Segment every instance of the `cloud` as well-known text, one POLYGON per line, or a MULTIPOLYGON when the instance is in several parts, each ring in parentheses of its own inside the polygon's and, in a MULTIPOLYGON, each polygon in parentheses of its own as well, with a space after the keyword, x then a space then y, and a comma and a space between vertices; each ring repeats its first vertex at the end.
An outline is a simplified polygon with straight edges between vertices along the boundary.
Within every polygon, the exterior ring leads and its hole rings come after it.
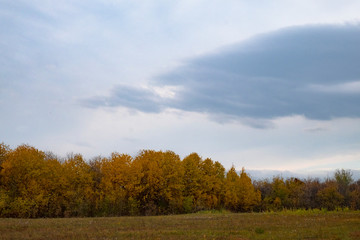
POLYGON ((110 97, 104 97, 98 96, 87 99, 81 101, 82 104, 88 107, 99 107, 97 106, 108 107, 125 106, 131 109, 135 109, 142 112, 160 112, 163 108, 160 96, 149 90, 145 88, 127 86, 123 85, 124 86, 118 86, 111 91, 110 97))
POLYGON ((347 82, 342 84, 338 84, 330 85, 332 84, 324 85, 311 85, 310 88, 315 91, 333 94, 360 94, 360 81, 355 81, 353 82, 347 82))
POLYGON ((313 127, 311 128, 305 128, 304 130, 305 132, 314 133, 323 132, 328 130, 328 129, 321 127, 313 127))
POLYGON ((121 106, 144 112, 158 112, 169 108, 173 108, 185 111, 206 113, 215 118, 262 119, 264 120, 287 116, 300 115, 310 119, 326 120, 339 117, 360 117, 360 96, 359 92, 360 60, 360 25, 320 25, 292 27, 256 36, 248 40, 187 61, 180 67, 151 80, 149 89, 144 89, 128 86, 117 86, 108 97, 93 98, 85 100, 94 107, 113 106, 121 106), (165 98, 155 91, 156 88, 171 89, 171 98, 165 98))

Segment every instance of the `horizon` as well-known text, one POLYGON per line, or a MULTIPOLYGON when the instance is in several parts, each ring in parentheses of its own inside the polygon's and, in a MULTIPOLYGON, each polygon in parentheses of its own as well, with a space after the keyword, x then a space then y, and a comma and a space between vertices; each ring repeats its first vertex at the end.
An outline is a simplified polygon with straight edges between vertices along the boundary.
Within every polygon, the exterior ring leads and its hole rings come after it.
MULTIPOLYGON (((352 174, 353 182, 360 180, 360 169, 346 169, 342 168, 332 169, 302 170, 298 171, 297 170, 277 169, 266 168, 255 169, 247 168, 245 165, 240 167, 235 167, 236 173, 241 173, 243 167, 248 175, 253 181, 266 180, 271 180, 276 177, 280 177, 285 179, 296 178, 303 180, 310 179, 318 179, 321 181, 325 181, 333 178, 336 171, 342 169, 348 171, 352 174)), ((73 155, 80 154, 84 159, 88 163, 94 159, 103 158, 111 158, 112 153, 116 153, 128 155, 134 160, 142 151, 152 149, 143 149, 138 151, 134 154, 123 153, 114 151, 106 156, 100 155, 89 157, 85 157, 83 154, 74 152, 68 152, 63 156, 57 154, 50 150, 45 151, 29 144, 22 144, 14 148, 10 146, 8 147, 13 150, 20 146, 24 145, 32 147, 47 154, 53 154, 59 160, 63 161, 73 155)), ((183 156, 180 155, 173 151, 169 150, 158 150, 164 152, 171 151, 178 155, 181 161, 185 158, 191 154, 196 152, 189 153, 183 156)), ((201 156, 200 157, 202 160, 209 159, 213 160, 210 155, 205 157, 201 156)), ((225 172, 228 172, 232 167, 225 167, 225 172)), ((2 143, 6 145, 6 143, 2 143)), ((219 162, 222 164, 220 160, 219 162)))

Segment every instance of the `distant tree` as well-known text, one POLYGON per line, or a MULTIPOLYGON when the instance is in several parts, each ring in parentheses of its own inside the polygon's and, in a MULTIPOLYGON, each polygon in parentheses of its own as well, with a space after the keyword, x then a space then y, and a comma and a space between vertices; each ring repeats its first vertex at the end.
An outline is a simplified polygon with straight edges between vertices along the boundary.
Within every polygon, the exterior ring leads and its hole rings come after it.
POLYGON ((321 190, 322 186, 319 179, 312 179, 308 179, 303 181, 304 182, 303 189, 303 193, 300 199, 300 205, 302 208, 309 209, 320 208, 320 202, 318 199, 318 192, 321 190))
POLYGON ((272 191, 271 195, 273 203, 273 208, 274 208, 278 210, 282 209, 285 207, 289 206, 289 196, 290 192, 288 188, 286 186, 285 182, 283 178, 279 176, 275 177, 274 176, 272 183, 272 191))
POLYGON ((360 180, 358 180, 358 181, 350 185, 349 190, 350 188, 350 195, 349 193, 350 198, 349 205, 351 209, 356 210, 360 210, 360 180))
POLYGON ((350 185, 353 181, 352 174, 350 170, 345 170, 343 169, 339 170, 339 169, 335 171, 334 176, 335 180, 336 180, 338 192, 342 195, 344 200, 343 202, 343 206, 349 206, 350 202, 350 188, 349 190, 350 185))
POLYGON ((3 161, 5 161, 6 156, 10 151, 10 147, 7 145, 3 143, 0 143, 0 170, 2 169, 2 165, 3 161))
POLYGON ((288 205, 286 206, 287 208, 296 209, 301 207, 301 200, 303 197, 304 193, 305 183, 297 178, 290 178, 285 181, 286 188, 288 189, 288 202, 287 200, 288 205))
POLYGON ((319 199, 321 208, 325 208, 330 211, 334 210, 339 207, 343 206, 344 197, 338 192, 337 184, 336 181, 330 180, 328 179, 323 185, 325 186, 319 191, 317 195, 319 199))
POLYGON ((267 179, 265 180, 255 181, 254 184, 255 189, 261 193, 261 201, 259 205, 256 207, 258 207, 258 211, 265 211, 270 209, 273 207, 271 207, 273 200, 271 195, 272 191, 272 184, 267 179))

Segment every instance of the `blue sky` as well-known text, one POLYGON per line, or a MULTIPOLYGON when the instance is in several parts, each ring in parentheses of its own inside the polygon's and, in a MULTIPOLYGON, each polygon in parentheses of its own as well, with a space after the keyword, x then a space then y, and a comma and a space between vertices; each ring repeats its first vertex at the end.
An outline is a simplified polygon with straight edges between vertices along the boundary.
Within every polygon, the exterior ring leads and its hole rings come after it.
POLYGON ((89 158, 99 155, 107 156, 114 151, 135 155, 140 149, 172 150, 183 157, 192 152, 220 161, 227 169, 233 165, 237 168, 287 170, 305 172, 342 168, 360 169, 360 69, 360 23, 359 18, 360 2, 356 1, 231 1, 202 1, 198 0, 168 1, 38 1, 5 1, 0 2, 0 140, 14 147, 20 144, 27 143, 45 151, 49 150, 61 156, 71 152, 78 152, 89 158))

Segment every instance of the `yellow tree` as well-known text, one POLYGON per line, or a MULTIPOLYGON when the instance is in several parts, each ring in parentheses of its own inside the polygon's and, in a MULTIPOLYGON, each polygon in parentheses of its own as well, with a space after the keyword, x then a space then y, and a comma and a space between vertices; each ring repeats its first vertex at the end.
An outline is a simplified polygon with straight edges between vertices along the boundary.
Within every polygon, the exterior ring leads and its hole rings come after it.
POLYGON ((261 195, 260 191, 255 190, 250 177, 246 173, 244 168, 242 168, 242 170, 240 174, 239 183, 238 196, 239 194, 239 209, 242 211, 248 211, 253 210, 253 208, 259 204, 261 200, 261 195))
POLYGON ((111 157, 110 159, 104 158, 101 163, 101 169, 102 177, 100 187, 101 191, 100 195, 100 199, 103 212, 107 215, 123 215, 128 213, 127 200, 129 193, 129 187, 132 181, 130 173, 130 169, 132 160, 132 157, 126 154, 112 153, 111 157))
POLYGON ((46 180, 42 185, 47 191, 49 200, 46 212, 46 215, 50 217, 62 217, 64 212, 63 212, 65 204, 65 200, 63 194, 66 190, 63 177, 64 175, 64 170, 61 164, 59 159, 54 154, 50 153, 46 153, 45 156, 46 161, 45 164, 46 166, 44 170, 44 176, 46 180))
POLYGON ((224 167, 218 162, 214 163, 211 159, 207 158, 201 163, 200 167, 203 175, 202 180, 202 189, 203 189, 201 197, 201 201, 203 205, 206 209, 212 209, 219 208, 221 201, 223 193, 223 185, 224 181, 225 171, 224 167))
POLYGON ((134 160, 132 166, 133 173, 135 178, 135 183, 133 187, 133 198, 136 199, 140 207, 140 213, 147 215, 153 215, 159 212, 158 204, 161 197, 161 193, 162 189, 166 182, 161 168, 161 158, 162 152, 157 152, 153 150, 142 150, 139 154, 134 160))
POLYGON ((226 208, 232 211, 239 211, 239 205, 240 201, 238 193, 239 179, 239 178, 238 174, 237 174, 234 166, 232 166, 230 170, 227 172, 225 182, 225 190, 224 203, 226 208))
POLYGON ((184 189, 184 185, 183 180, 184 172, 183 167, 181 163, 180 157, 172 151, 168 151, 164 152, 161 152, 160 164, 163 180, 160 190, 159 201, 158 201, 160 213, 179 213, 182 208, 183 198, 182 193, 184 189))
POLYGON ((0 217, 5 215, 6 210, 10 201, 10 199, 8 195, 8 193, 5 189, 5 187, 2 181, 2 177, 1 170, 3 169, 2 164, 5 160, 8 154, 11 150, 8 146, 3 143, 0 143, 0 217))
POLYGON ((104 215, 102 192, 102 187, 101 185, 103 177, 102 168, 102 162, 103 160, 101 156, 98 156, 91 159, 88 164, 90 168, 91 176, 92 174, 93 190, 93 197, 91 201, 92 209, 90 212, 90 216, 102 216, 104 215))
POLYGON ((3 189, 7 192, 9 203, 6 215, 16 217, 40 217, 47 216, 49 203, 51 202, 51 188, 48 187, 58 180, 54 179, 49 175, 51 162, 47 162, 45 153, 27 145, 21 145, 14 150, 9 152, 2 164, 1 176, 3 189))
POLYGON ((183 167, 178 155, 171 151, 166 152, 149 150, 144 150, 135 158, 131 167, 131 174, 133 177, 131 190, 130 201, 139 206, 142 214, 150 215, 155 214, 177 213, 181 211, 183 200, 182 193, 184 188, 183 179, 183 167))
POLYGON ((305 190, 305 183, 297 178, 289 178, 291 179, 287 179, 285 183, 286 187, 287 188, 289 193, 288 198, 288 203, 287 207, 294 209, 295 208, 296 209, 300 207, 302 199, 304 198, 305 190))
POLYGON ((10 147, 7 145, 3 143, 0 143, 0 169, 1 171, 2 162, 5 160, 6 156, 10 151, 10 147))
POLYGON ((93 182, 93 178, 90 167, 83 159, 82 155, 78 154, 70 154, 67 158, 62 165, 64 169, 64 174, 61 181, 66 185, 64 195, 66 199, 67 203, 66 205, 65 216, 84 216, 91 215, 92 207, 92 199, 94 199, 93 182))
POLYGON ((184 212, 192 212, 203 208, 201 201, 201 197, 203 193, 202 185, 203 173, 201 168, 202 160, 197 153, 192 153, 183 159, 182 164, 184 171, 184 190, 183 194, 184 198, 184 212))
POLYGON ((260 191, 256 191, 253 185, 249 176, 248 176, 243 168, 239 176, 236 172, 235 168, 233 166, 229 171, 226 176, 225 185, 225 207, 233 211, 248 211, 252 210, 255 206, 259 204, 261 200, 261 196, 260 191))

